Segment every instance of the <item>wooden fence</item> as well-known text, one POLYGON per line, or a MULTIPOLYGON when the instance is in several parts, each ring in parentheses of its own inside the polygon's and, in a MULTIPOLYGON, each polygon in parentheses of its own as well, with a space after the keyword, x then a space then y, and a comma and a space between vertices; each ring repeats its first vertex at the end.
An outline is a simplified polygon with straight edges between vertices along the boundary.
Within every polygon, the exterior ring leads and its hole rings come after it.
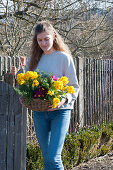
POLYGON ((83 74, 84 80, 83 84, 84 94, 84 123, 89 125, 94 124, 101 124, 105 122, 113 121, 113 60, 101 60, 87 59, 84 61, 84 65, 85 67, 83 68, 84 72, 83 74))
POLYGON ((3 82, 5 81, 0 80, 0 170, 25 170, 26 166, 26 109, 22 107, 19 101, 19 97, 15 92, 12 86, 7 83, 3 82))
POLYGON ((72 112, 72 113, 70 128, 71 133, 80 127, 86 126, 90 126, 93 124, 101 124, 106 123, 110 121, 113 121, 113 60, 109 59, 104 60, 100 59, 86 58, 75 58, 75 63, 77 72, 77 76, 79 81, 80 90, 78 99, 75 103, 75 106, 73 111, 72 112))
POLYGON ((20 68, 20 57, 12 57, 12 59, 9 55, 8 57, 4 56, 5 57, 0 56, 0 76, 4 75, 6 73, 11 71, 12 66, 16 66, 19 70, 20 68))
MULTIPOLYGON (((75 62, 77 73, 78 81, 79 79, 80 90, 78 99, 75 102, 75 106, 72 112, 70 127, 70 132, 76 131, 75 130, 75 128, 86 126, 89 126, 93 124, 101 124, 105 122, 105 123, 109 121, 113 121, 113 60, 109 59, 105 60, 88 58, 82 58, 78 57, 80 58, 75 58, 75 62)), ((12 57, 14 58, 8 57, 0 57, 0 76, 9 71, 10 72, 12 66, 16 66, 19 70, 20 68, 20 58, 18 57, 12 57)), ((30 135, 31 137, 33 132, 34 133, 32 117, 32 111, 29 111, 27 115, 27 124, 30 126, 27 126, 27 136, 30 140, 30 135)))

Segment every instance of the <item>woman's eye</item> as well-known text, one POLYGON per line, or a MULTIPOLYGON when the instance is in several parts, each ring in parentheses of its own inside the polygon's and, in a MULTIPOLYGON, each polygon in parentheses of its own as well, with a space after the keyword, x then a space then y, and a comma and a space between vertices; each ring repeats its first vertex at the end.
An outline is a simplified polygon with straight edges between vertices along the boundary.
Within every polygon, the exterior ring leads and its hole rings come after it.
POLYGON ((44 40, 47 41, 50 39, 48 38, 46 39, 44 40))
POLYGON ((50 38, 46 38, 44 39, 38 39, 38 42, 41 43, 43 41, 49 41, 50 38))

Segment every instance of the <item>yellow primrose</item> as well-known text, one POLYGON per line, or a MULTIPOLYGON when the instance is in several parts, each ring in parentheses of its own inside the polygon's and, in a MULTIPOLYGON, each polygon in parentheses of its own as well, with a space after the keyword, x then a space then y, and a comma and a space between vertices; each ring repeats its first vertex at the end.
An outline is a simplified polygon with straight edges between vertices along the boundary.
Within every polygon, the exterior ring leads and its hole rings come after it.
POLYGON ((32 77, 31 75, 31 79, 37 79, 39 75, 38 76, 37 72, 33 72, 32 77))
POLYGON ((67 88, 68 92, 69 93, 74 94, 75 92, 75 90, 73 86, 70 86, 67 88))
POLYGON ((34 80, 32 85, 37 87, 39 84, 40 83, 36 80, 34 80))
POLYGON ((18 83, 21 85, 23 85, 25 82, 25 80, 23 79, 19 80, 18 79, 18 83))
POLYGON ((69 83, 68 78, 66 76, 62 76, 60 79, 60 81, 62 81, 64 86, 69 83))
POLYGON ((27 71, 24 76, 25 79, 28 80, 30 79, 28 78, 32 78, 34 73, 32 72, 34 71, 27 71))
POLYGON ((24 79, 24 73, 19 73, 17 76, 17 80, 20 81, 18 80, 24 79))
POLYGON ((62 90, 62 91, 66 91, 69 86, 64 86, 62 90))
POLYGON ((25 79, 28 80, 29 80, 29 79, 31 76, 31 72, 29 71, 27 71, 24 76, 25 79))
POLYGON ((53 103, 59 103, 60 101, 60 99, 56 97, 56 98, 53 99, 53 103))
POLYGON ((54 103, 52 107, 53 108, 55 108, 59 105, 55 103, 54 103))
POLYGON ((60 102, 60 99, 56 97, 56 98, 53 99, 53 104, 52 108, 56 108, 57 107, 59 102, 60 102))
POLYGON ((56 88, 57 89, 62 89, 63 87, 63 82, 61 81, 54 81, 54 85, 56 88))
POLYGON ((47 94, 52 95, 50 96, 54 95, 54 91, 49 90, 47 94))

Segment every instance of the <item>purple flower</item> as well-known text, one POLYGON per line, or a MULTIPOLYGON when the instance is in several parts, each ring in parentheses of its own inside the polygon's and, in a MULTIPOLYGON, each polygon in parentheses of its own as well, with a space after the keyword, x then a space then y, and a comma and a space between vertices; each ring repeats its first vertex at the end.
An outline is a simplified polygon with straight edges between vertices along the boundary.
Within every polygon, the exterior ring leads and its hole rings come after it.
POLYGON ((36 98, 34 99, 39 98, 44 98, 46 95, 48 91, 48 90, 42 87, 38 88, 38 89, 34 91, 33 98, 36 98))

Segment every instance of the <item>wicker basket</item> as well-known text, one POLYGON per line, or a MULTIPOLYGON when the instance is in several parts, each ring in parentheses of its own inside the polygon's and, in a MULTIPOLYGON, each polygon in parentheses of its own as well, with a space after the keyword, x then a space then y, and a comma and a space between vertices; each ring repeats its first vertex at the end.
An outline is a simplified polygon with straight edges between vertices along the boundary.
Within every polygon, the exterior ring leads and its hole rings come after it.
POLYGON ((34 111, 46 111, 50 108, 48 107, 51 106, 51 102, 50 101, 45 99, 46 100, 37 99, 33 99, 30 104, 26 104, 26 99, 24 98, 22 98, 22 103, 23 101, 24 106, 34 111))

